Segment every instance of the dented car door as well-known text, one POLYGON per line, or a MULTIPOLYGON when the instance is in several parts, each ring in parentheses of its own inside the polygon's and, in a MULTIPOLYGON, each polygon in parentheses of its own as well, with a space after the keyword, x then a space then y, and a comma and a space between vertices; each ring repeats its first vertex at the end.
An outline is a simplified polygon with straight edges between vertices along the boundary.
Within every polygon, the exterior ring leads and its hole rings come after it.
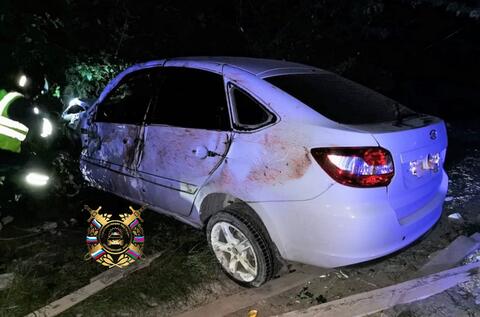
POLYGON ((88 129, 88 141, 82 153, 82 171, 85 177, 91 179, 94 184, 104 189, 127 197, 136 200, 140 198, 137 179, 135 173, 142 123, 153 95, 150 78, 150 70, 144 70, 127 74, 96 107, 96 113, 88 129))
POLYGON ((144 130, 144 143, 138 168, 138 174, 142 183, 142 189, 143 201, 154 206, 183 215, 189 215, 196 193, 201 186, 223 161, 229 145, 231 135, 229 117, 222 75, 195 69, 189 69, 181 67, 164 67, 158 77, 158 83, 155 84, 158 89, 158 95, 147 117, 147 121, 144 130))

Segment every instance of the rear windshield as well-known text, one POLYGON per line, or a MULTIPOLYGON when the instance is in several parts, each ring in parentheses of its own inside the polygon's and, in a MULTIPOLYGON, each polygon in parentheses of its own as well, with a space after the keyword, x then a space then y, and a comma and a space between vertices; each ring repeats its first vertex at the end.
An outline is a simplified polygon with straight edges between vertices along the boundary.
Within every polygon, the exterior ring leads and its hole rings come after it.
POLYGON ((366 124, 393 121, 398 121, 406 117, 415 116, 415 112, 387 97, 365 87, 332 73, 316 73, 314 74, 290 74, 265 78, 265 80, 281 89, 326 117, 339 123, 350 124, 366 124))

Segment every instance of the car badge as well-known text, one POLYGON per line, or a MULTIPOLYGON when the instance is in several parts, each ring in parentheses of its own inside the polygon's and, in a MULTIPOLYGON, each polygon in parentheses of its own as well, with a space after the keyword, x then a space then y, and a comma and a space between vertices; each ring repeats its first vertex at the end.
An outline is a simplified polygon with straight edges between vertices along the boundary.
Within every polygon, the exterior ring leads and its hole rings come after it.
POLYGON ((431 130, 429 134, 431 139, 434 140, 437 138, 437 132, 434 128, 433 130, 431 130))

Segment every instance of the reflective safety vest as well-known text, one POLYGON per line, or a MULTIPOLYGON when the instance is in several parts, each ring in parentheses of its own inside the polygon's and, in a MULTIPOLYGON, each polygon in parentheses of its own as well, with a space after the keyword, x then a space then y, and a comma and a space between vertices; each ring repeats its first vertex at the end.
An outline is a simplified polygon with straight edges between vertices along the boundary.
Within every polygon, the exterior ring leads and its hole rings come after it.
POLYGON ((17 92, 11 92, 3 95, 3 99, 0 93, 0 149, 14 152, 18 153, 21 152, 21 143, 25 140, 29 130, 26 126, 19 122, 11 119, 8 116, 8 110, 10 106, 15 100, 23 97, 23 95, 17 92))

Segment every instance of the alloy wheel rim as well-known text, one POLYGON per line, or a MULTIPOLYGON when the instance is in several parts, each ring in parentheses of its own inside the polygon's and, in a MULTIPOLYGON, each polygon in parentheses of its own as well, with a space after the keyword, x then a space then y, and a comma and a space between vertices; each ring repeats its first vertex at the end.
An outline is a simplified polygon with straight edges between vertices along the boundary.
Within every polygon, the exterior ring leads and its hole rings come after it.
POLYGON ((236 227, 229 223, 221 221, 216 223, 213 227, 211 233, 211 243, 214 253, 224 269, 237 279, 244 282, 252 282, 257 276, 258 272, 257 257, 253 248, 253 246, 246 236, 236 227))

